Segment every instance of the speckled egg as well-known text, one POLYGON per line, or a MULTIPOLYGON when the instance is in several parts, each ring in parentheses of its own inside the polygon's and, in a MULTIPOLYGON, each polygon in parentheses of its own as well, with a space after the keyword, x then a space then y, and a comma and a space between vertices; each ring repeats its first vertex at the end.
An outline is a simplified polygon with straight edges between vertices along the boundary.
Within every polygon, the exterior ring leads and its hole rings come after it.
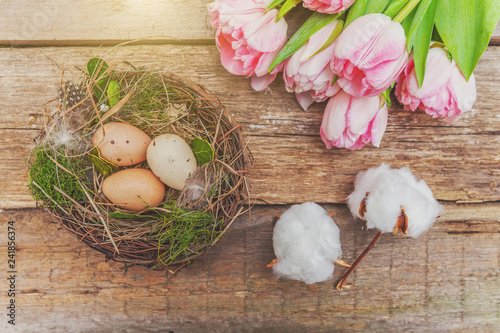
POLYGON ((110 201, 118 206, 128 210, 137 211, 145 209, 148 205, 152 208, 162 202, 165 194, 165 185, 149 170, 136 168, 123 170, 113 174, 105 179, 102 186, 102 192, 110 201))
POLYGON ((146 154, 147 148, 151 140, 147 134, 138 128, 132 125, 126 123, 112 122, 103 126, 96 131, 92 140, 92 144, 98 148, 102 157, 118 166, 128 166, 136 164, 146 160, 146 154))
POLYGON ((165 134, 159 136, 152 140, 147 149, 147 159, 149 166, 156 176, 164 183, 170 187, 178 190, 182 190, 185 184, 186 179, 197 169, 197 163, 195 157, 189 145, 179 136, 172 134, 165 134))

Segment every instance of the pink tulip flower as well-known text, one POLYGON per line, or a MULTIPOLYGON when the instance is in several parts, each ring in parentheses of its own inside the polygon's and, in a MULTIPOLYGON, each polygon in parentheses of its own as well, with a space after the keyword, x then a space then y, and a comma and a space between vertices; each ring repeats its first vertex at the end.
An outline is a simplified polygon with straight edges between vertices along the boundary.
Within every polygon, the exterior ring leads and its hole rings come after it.
POLYGON ((395 94, 400 103, 404 105, 405 109, 414 111, 418 108, 424 111, 435 118, 439 117, 450 123, 454 123, 460 116, 464 112, 471 111, 476 100, 476 89, 475 78, 473 73, 467 82, 454 60, 450 61, 446 50, 440 47, 434 47, 429 50, 427 59, 424 80, 421 87, 419 87, 415 71, 414 59, 411 57, 409 63, 400 77, 397 84, 395 94))
POLYGON ((365 96, 375 96, 386 90, 395 80, 402 71, 407 62, 408 55, 404 30, 398 22, 392 21, 390 17, 377 13, 362 16, 347 26, 334 43, 334 54, 331 64, 334 74, 339 76, 338 82, 341 88, 350 95, 358 97, 365 96))
POLYGON ((343 11, 352 5, 356 0, 303 0, 303 6, 311 10, 317 11, 321 13, 325 13, 330 14, 339 13, 343 11))
POLYGON ((360 149, 370 142, 376 147, 379 147, 381 140, 386 128, 388 115, 388 109, 384 99, 380 96, 364 97, 354 97, 341 90, 337 94, 330 99, 325 110, 320 130, 321 137, 329 150, 333 147, 352 149, 360 149))
POLYGON ((295 92, 297 100, 303 109, 307 111, 308 107, 314 102, 324 102, 327 98, 336 94, 340 89, 338 84, 331 85, 334 75, 330 67, 330 63, 333 53, 333 44, 318 53, 317 53, 327 41, 329 37, 337 26, 339 21, 335 20, 324 27, 317 32, 298 50, 286 61, 283 74, 286 88, 288 92, 295 92))
POLYGON ((271 63, 286 42, 287 24, 283 18, 275 22, 278 13, 276 9, 267 12, 267 7, 273 0, 217 0, 208 6, 211 17, 211 25, 216 29, 216 44, 219 50, 223 67, 232 74, 252 77, 252 87, 257 91, 264 90, 276 77, 278 72, 282 69, 283 65, 276 66, 271 73, 267 73, 271 63))

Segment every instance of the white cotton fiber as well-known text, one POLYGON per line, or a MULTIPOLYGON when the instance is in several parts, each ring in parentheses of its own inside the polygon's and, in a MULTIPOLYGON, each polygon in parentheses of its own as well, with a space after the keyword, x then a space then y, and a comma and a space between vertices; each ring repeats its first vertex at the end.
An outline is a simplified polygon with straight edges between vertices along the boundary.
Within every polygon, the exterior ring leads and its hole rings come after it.
POLYGON ((333 220, 320 205, 310 202, 293 206, 282 214, 275 226, 273 234, 273 244, 277 262, 273 267, 273 271, 277 277, 284 277, 302 281, 308 284, 324 281, 332 277, 334 269, 333 261, 341 256, 340 233, 339 229, 333 220))
POLYGON ((383 232, 392 232, 403 208, 408 219, 408 226, 407 235, 411 237, 417 237, 422 233, 428 230, 440 213, 441 207, 433 195, 431 190, 423 180, 417 180, 408 168, 392 169, 383 163, 380 167, 367 170, 358 174, 355 184, 355 190, 347 199, 350 210, 354 215, 367 221, 367 228, 376 228, 383 232), (366 195, 366 212, 363 219, 359 214, 360 204, 366 195))

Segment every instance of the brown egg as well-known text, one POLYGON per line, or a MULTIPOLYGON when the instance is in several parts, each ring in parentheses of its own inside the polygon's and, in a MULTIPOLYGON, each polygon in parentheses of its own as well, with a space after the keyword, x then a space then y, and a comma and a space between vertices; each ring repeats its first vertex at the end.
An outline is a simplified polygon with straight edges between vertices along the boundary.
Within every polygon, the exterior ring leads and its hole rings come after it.
POLYGON ((118 166, 128 166, 136 164, 146 160, 146 154, 147 148, 151 140, 147 134, 138 128, 132 125, 124 123, 112 122, 114 123, 108 123, 97 130, 92 140, 92 144, 98 148, 102 157, 118 166))
POLYGON ((165 190, 165 186, 151 171, 143 169, 126 169, 113 174, 105 179, 102 186, 102 191, 109 200, 116 205, 128 210, 138 211, 146 208, 146 206, 154 207, 163 201, 165 190))

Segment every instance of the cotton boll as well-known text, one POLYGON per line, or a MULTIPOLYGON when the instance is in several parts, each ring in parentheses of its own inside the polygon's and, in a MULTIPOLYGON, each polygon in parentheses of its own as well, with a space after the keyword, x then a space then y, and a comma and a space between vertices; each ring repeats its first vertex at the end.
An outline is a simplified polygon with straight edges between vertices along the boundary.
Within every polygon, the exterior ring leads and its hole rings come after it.
POLYGON ((408 228, 408 236, 415 238, 429 229, 441 212, 442 208, 434 197, 431 190, 423 180, 419 180, 411 194, 411 196, 407 198, 407 201, 402 204, 407 208, 405 212, 408 217, 408 220, 419 221, 418 223, 409 223, 408 228))
POLYGON ((348 198, 348 204, 353 215, 365 219, 369 228, 376 228, 383 232, 398 232, 397 225, 398 218, 404 213, 408 220, 407 236, 416 237, 428 230, 438 216, 441 209, 440 205, 434 198, 431 190, 423 180, 417 180, 408 168, 392 169, 387 164, 382 164, 381 166, 359 174, 355 183, 355 190, 348 198), (361 205, 365 205, 366 213, 361 217, 359 211, 361 205))
POLYGON ((278 262, 272 267, 276 276, 303 281, 308 284, 319 282, 329 279, 332 275, 334 270, 333 261, 341 256, 340 233, 339 229, 333 220, 320 205, 311 202, 295 205, 282 214, 275 226, 273 234, 273 245, 278 262))
POLYGON ((359 215, 359 210, 361 202, 365 199, 366 193, 371 191, 375 187, 379 175, 390 172, 390 168, 387 164, 383 164, 377 168, 372 168, 365 171, 360 172, 357 176, 355 183, 355 190, 347 199, 348 206, 354 216, 362 219, 363 217, 359 215))

